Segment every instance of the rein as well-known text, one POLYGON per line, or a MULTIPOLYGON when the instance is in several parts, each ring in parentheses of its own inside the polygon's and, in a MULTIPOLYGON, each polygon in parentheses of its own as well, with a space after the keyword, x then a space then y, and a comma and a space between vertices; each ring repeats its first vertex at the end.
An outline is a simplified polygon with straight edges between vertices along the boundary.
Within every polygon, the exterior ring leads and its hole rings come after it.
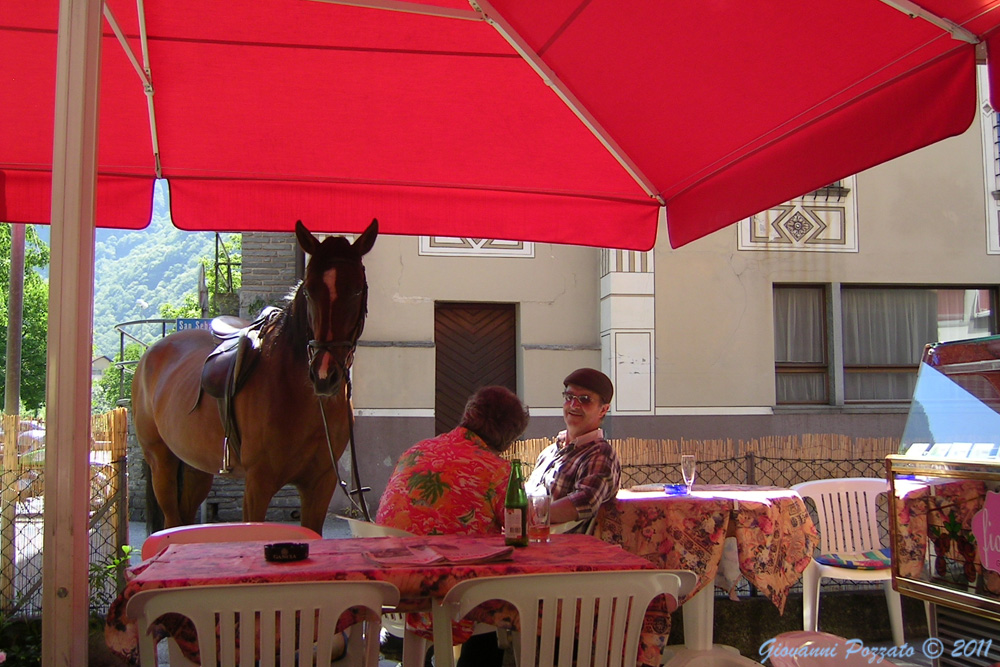
MULTIPOLYGON (((318 397, 319 405, 332 464, 336 472, 339 485, 348 499, 355 509, 359 510, 366 521, 372 522, 373 520, 370 514, 364 494, 371 491, 371 487, 362 487, 358 468, 354 434, 354 424, 353 411, 349 419, 349 438, 352 474, 355 487, 353 491, 349 489, 340 472, 338 462, 334 454, 333 447, 322 399, 318 397), (354 496, 358 496, 360 503, 355 500, 354 496)), ((351 383, 347 379, 347 399, 351 399, 351 383)))
MULTIPOLYGON (((349 335, 349 339, 344 341, 318 341, 311 338, 306 345, 310 365, 318 353, 325 352, 330 353, 332 360, 337 366, 346 384, 348 403, 351 399, 352 389, 349 371, 353 364, 355 351, 363 329, 367 311, 368 284, 365 279, 362 290, 362 307, 354 327, 349 335), (340 348, 349 348, 342 362, 331 353, 340 348)), ((339 466, 334 450, 323 402, 323 397, 317 396, 329 453, 340 486, 349 501, 362 515, 366 521, 372 522, 364 493, 371 491, 371 487, 362 487, 357 459, 354 431, 353 408, 348 420, 351 467, 354 486, 354 490, 349 490, 347 484, 340 473, 339 466), (355 495, 360 502, 356 501, 355 495)))

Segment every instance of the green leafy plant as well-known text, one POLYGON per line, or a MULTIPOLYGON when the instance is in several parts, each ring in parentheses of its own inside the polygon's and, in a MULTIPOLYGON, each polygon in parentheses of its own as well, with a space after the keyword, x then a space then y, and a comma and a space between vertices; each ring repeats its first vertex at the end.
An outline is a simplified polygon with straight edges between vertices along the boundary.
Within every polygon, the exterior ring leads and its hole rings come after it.
POLYGON ((120 555, 111 554, 104 563, 90 563, 89 577, 91 594, 90 601, 91 610, 106 610, 121 591, 124 581, 124 570, 129 565, 133 547, 129 545, 123 545, 120 549, 120 555))
MULTIPOLYGON (((0 663, 5 667, 36 667, 42 664, 42 623, 40 617, 21 617, 9 618, 0 616, 0 663)), ((92 633, 103 633, 104 615, 108 607, 121 590, 124 579, 124 570, 129 564, 133 547, 126 545, 121 547, 120 554, 112 554, 102 563, 91 563, 89 571, 90 597, 90 629, 92 633)))
POLYGON ((0 652, 5 658, 1 661, 5 667, 34 667, 41 664, 42 644, 41 619, 35 618, 15 619, 0 618, 0 652))
POLYGON ((114 363, 106 369, 101 377, 94 385, 92 403, 92 414, 102 414, 110 411, 119 405, 119 400, 131 398, 131 379, 134 372, 135 364, 139 359, 144 351, 143 347, 137 343, 132 343, 125 347, 124 356, 120 353, 115 356, 114 363), (124 366, 122 362, 131 362, 124 366))

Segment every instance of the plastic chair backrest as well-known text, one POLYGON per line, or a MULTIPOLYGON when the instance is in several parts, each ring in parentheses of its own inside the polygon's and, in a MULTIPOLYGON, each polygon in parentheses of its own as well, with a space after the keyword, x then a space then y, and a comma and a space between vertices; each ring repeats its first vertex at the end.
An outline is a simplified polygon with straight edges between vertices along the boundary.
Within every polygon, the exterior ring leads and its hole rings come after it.
POLYGON ((375 581, 314 581, 164 588, 142 591, 130 597, 126 609, 127 616, 137 619, 141 665, 157 665, 155 634, 147 632, 150 624, 166 613, 178 613, 191 620, 197 632, 201 664, 216 664, 226 667, 249 664, 253 665, 298 664, 296 656, 316 656, 316 664, 330 664, 338 619, 350 607, 362 607, 369 610, 368 619, 371 624, 365 649, 366 665, 376 666, 378 662, 378 639, 382 606, 398 604, 399 592, 391 583, 375 581), (239 647, 252 647, 259 641, 260 650, 256 664, 252 656, 240 656, 239 647), (209 651, 215 645, 218 628, 218 653, 213 657, 209 651))
POLYGON ((340 517, 348 522, 352 537, 374 537, 397 536, 413 536, 414 534, 398 528, 379 525, 375 523, 354 519, 347 517, 340 517))
POLYGON ((280 541, 308 540, 321 539, 321 535, 310 529, 299 525, 271 522, 223 522, 225 523, 197 524, 170 528, 155 532, 149 535, 142 544, 141 557, 145 560, 159 553, 174 543, 198 543, 259 540, 280 541))
POLYGON ((880 478, 845 478, 809 481, 794 485, 792 489, 804 498, 812 499, 815 504, 821 543, 820 549, 822 553, 855 553, 875 550, 882 547, 879 529, 877 506, 878 495, 888 492, 888 481, 880 478))
POLYGON ((668 594, 677 600, 682 583, 677 573, 660 570, 631 570, 625 571, 511 575, 461 581, 447 593, 441 604, 435 606, 435 627, 440 619, 458 620, 481 603, 494 599, 507 601, 517 609, 521 624, 518 665, 533 665, 537 664, 560 666, 580 664, 635 665, 643 619, 650 602, 659 594, 668 594), (536 637, 534 620, 539 619, 540 637, 536 637))

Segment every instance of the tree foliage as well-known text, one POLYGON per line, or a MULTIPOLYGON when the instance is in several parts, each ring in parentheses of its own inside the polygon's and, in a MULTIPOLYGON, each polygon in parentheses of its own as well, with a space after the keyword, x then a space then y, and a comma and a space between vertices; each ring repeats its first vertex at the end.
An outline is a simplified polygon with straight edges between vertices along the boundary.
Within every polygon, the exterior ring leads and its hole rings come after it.
MULTIPOLYGON (((21 378, 20 395, 22 411, 37 414, 45 404, 45 391, 47 356, 48 284, 42 273, 49 268, 49 248, 39 237, 34 227, 27 226, 25 232, 25 268, 23 302, 22 329, 19 333, 22 339, 21 378)), ((9 332, 9 301, 10 293, 12 228, 10 224, 0 224, 0 340, 0 362, 6 374, 7 362, 7 340, 9 332)), ((5 386, 0 386, 0 397, 5 393, 5 386)))
MULTIPOLYGON (((202 256, 200 261, 205 270, 208 295, 230 292, 238 292, 241 286, 241 246, 242 236, 237 234, 221 236, 222 246, 218 251, 219 261, 217 265, 215 252, 202 256), (223 262, 228 257, 228 263, 223 262)), ((165 302, 160 305, 158 316, 165 319, 188 318, 199 318, 203 317, 197 290, 185 292, 179 305, 165 302)), ((208 317, 213 317, 220 314, 217 304, 210 297, 208 317)))
POLYGON ((136 364, 144 350, 140 344, 133 343, 126 346, 124 356, 120 353, 115 357, 114 362, 94 385, 92 403, 92 413, 97 414, 108 412, 117 406, 119 399, 127 399, 131 397, 131 382, 136 364))
MULTIPOLYGON (((114 325, 132 321, 158 318, 162 303, 183 303, 189 292, 196 303, 197 297, 199 264, 207 258, 214 262, 215 233, 209 232, 186 232, 175 227, 170 220, 168 203, 163 188, 158 187, 154 193, 153 215, 148 227, 141 230, 98 229, 96 234, 95 270, 94 339, 97 353, 111 357, 120 352, 121 337, 114 325)), ((127 327, 128 333, 149 344, 161 334, 161 327, 127 327)))
MULTIPOLYGON (((114 362, 94 385, 93 408, 94 413, 106 412, 115 407, 120 399, 127 399, 131 397, 131 380, 136 363, 145 349, 139 343, 133 343, 126 346, 123 357, 120 351, 115 357, 114 362)), ((163 302, 159 304, 159 317, 163 319, 190 318, 200 318, 202 314, 198 299, 197 283, 195 282, 192 289, 184 293, 179 305, 163 302)), ((242 235, 234 234, 222 239, 231 262, 235 264, 232 271, 232 280, 235 290, 239 288, 241 274, 239 268, 242 235)), ((216 292, 215 251, 213 247, 211 251, 204 253, 199 261, 206 267, 206 279, 209 295, 216 292)), ((210 316, 219 313, 210 311, 210 316)))

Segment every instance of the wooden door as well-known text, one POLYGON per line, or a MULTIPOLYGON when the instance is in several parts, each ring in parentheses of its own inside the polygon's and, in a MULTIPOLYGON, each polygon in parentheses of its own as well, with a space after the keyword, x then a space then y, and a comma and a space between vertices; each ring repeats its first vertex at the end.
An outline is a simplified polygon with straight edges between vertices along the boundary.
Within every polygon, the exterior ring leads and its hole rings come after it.
POLYGON ((500 385, 516 392, 516 316, 514 304, 472 303, 436 303, 435 308, 436 386, 435 409, 435 433, 442 433, 453 429, 459 423, 467 400, 477 389, 489 385, 500 385))

